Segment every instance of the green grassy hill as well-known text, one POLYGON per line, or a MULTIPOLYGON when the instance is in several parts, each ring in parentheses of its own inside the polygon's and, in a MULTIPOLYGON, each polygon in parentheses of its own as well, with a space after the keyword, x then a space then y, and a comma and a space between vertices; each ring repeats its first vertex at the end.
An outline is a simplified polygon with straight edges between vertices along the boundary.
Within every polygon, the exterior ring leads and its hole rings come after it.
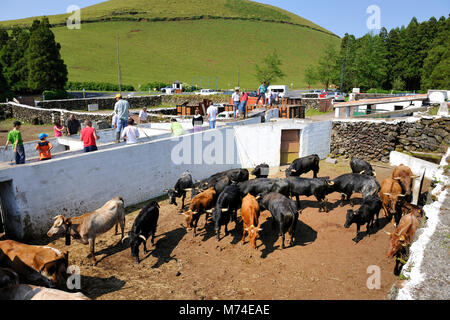
MULTIPOLYGON (((287 77, 279 81, 280 85, 293 83, 296 88, 304 87, 303 72, 307 65, 316 63, 327 43, 339 46, 340 39, 328 31, 303 18, 278 8, 246 0, 132 0, 128 1, 110 0, 81 10, 82 30, 69 30, 64 25, 69 14, 50 16, 50 22, 55 26, 53 30, 62 47, 62 56, 69 68, 69 81, 98 81, 117 82, 116 45, 116 33, 120 39, 120 56, 123 83, 137 85, 152 81, 169 81, 180 80, 187 83, 200 85, 200 76, 202 86, 215 88, 217 76, 219 88, 225 89, 237 86, 237 73, 240 68, 240 86, 251 89, 258 85, 254 76, 256 63, 260 63, 266 55, 276 49, 283 63, 282 68, 287 77)), ((14 25, 30 25, 34 18, 0 22, 0 26, 7 27, 14 25)))

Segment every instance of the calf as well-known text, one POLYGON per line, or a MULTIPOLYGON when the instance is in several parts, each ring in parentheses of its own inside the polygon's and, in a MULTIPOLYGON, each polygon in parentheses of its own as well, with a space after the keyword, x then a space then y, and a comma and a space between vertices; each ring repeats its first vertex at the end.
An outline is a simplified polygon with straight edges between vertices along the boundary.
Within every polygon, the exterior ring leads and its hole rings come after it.
POLYGON ((379 196, 382 202, 382 206, 386 216, 391 220, 394 216, 395 227, 399 223, 401 216, 401 212, 400 208, 404 200, 405 194, 402 194, 402 187, 397 181, 392 178, 387 178, 381 182, 381 187, 379 192, 379 196))
POLYGON ((269 174, 269 165, 268 165, 264 163, 255 167, 255 169, 250 173, 255 176, 256 176, 257 179, 262 178, 268 178, 269 174))
POLYGON ((130 237, 131 239, 130 245, 131 251, 131 255, 136 258, 136 263, 139 264, 140 263, 139 254, 139 247, 141 243, 143 243, 144 249, 144 254, 147 254, 148 251, 146 245, 147 239, 151 236, 151 242, 154 246, 154 239, 157 227, 157 224, 159 216, 159 206, 157 202, 153 201, 144 207, 134 221, 132 228, 130 237))
POLYGON ((197 236, 196 235, 196 230, 199 219, 202 214, 206 212, 205 227, 206 227, 207 222, 209 214, 208 214, 207 210, 212 208, 216 197, 216 192, 214 188, 210 188, 200 193, 194 197, 187 211, 182 213, 186 218, 187 229, 193 228, 193 237, 197 236))
POLYGON ((193 180, 191 174, 187 171, 183 173, 182 174, 175 184, 174 188, 170 189, 166 189, 165 192, 167 192, 169 196, 169 204, 173 204, 173 205, 177 206, 176 199, 181 197, 182 199, 182 210, 184 207, 184 203, 186 195, 186 191, 192 190, 194 186, 193 180))
POLYGON ((247 194, 242 201, 241 215, 243 222, 243 229, 242 246, 245 242, 246 233, 249 237, 249 242, 252 248, 256 250, 256 241, 258 234, 262 229, 258 227, 259 223, 260 209, 259 205, 255 197, 254 198, 251 194, 247 194))
POLYGON ((389 239, 387 257, 390 258, 396 257, 396 264, 394 270, 394 272, 397 276, 400 272, 400 268, 402 264, 401 258, 406 252, 406 248, 411 244, 414 239, 415 233, 419 225, 419 220, 415 214, 412 212, 408 214, 403 216, 400 221, 394 233, 390 233, 386 232, 390 237, 389 239))
POLYGON ((259 200, 259 204, 261 209, 269 210, 273 218, 272 227, 274 228, 278 224, 279 234, 282 238, 282 248, 285 248, 284 241, 285 243, 285 233, 289 231, 290 237, 290 246, 294 245, 294 235, 297 222, 298 218, 298 214, 297 210, 290 199, 285 196, 274 192, 268 194, 263 196, 259 200))
POLYGON ((353 173, 366 174, 364 175, 372 176, 376 177, 376 174, 372 167, 370 163, 364 160, 357 158, 353 158, 353 156, 350 162, 350 166, 352 170, 353 173))
POLYGON ((241 205, 241 197, 239 189, 236 185, 231 185, 225 187, 224 191, 219 195, 215 208, 208 212, 208 213, 212 212, 215 225, 216 236, 216 240, 219 241, 220 237, 220 228, 223 224, 225 227, 225 236, 228 232, 227 226, 230 221, 231 216, 235 222, 236 220, 237 211, 241 205))
POLYGON ((0 266, 11 269, 18 274, 21 282, 26 282, 53 287, 65 284, 67 276, 66 271, 68 267, 68 253, 48 246, 37 246, 29 245, 10 240, 0 241, 0 266))
POLYGON ((412 191, 412 182, 414 178, 418 177, 414 175, 413 174, 410 168, 402 164, 401 164, 395 168, 393 172, 392 177, 393 179, 398 181, 402 187, 403 193, 406 195, 407 199, 411 197, 412 191))
POLYGON ((262 178, 258 179, 249 180, 244 182, 238 183, 238 186, 242 197, 246 196, 249 193, 254 196, 262 195, 263 193, 276 192, 280 193, 288 197, 290 196, 289 184, 287 180, 283 179, 277 179, 262 178))
POLYGON ((26 284, 18 284, 18 285, 0 290, 0 300, 61 300, 91 300, 80 292, 74 293, 67 292, 55 289, 37 286, 26 284))
POLYGON ((66 245, 70 245, 71 236, 76 240, 83 244, 89 244, 90 248, 91 261, 96 265, 95 253, 94 255, 95 238, 100 235, 108 231, 114 226, 116 226, 116 235, 117 233, 117 224, 120 224, 121 230, 121 241, 124 237, 125 219, 125 213, 124 202, 121 197, 116 197, 108 202, 100 208, 92 212, 73 218, 67 218, 63 215, 59 215, 54 218, 55 222, 51 228, 47 233, 48 238, 65 232, 66 238, 66 245))
POLYGON ((296 202, 297 208, 300 208, 299 196, 308 196, 314 195, 317 200, 320 204, 319 212, 323 211, 328 212, 327 202, 326 195, 330 192, 331 188, 334 184, 334 182, 324 178, 318 179, 310 179, 295 177, 287 178, 290 188, 290 195, 296 197, 296 202))
POLYGON ((352 240, 357 243, 360 240, 358 239, 360 232, 360 226, 367 223, 366 230, 367 233, 370 237, 369 229, 373 227, 375 214, 377 218, 376 222, 378 226, 379 211, 381 210, 382 204, 381 199, 376 195, 365 198, 360 208, 355 212, 352 210, 347 211, 346 221, 344 225, 345 228, 349 228, 354 222, 357 226, 356 237, 352 240))
POLYGON ((319 165, 320 159, 318 155, 317 156, 316 154, 305 157, 294 160, 290 166, 285 170, 286 178, 290 176, 295 176, 299 177, 301 175, 310 171, 313 171, 314 178, 317 178, 317 175, 319 171, 319 165))
POLYGON ((379 183, 377 182, 375 178, 370 176, 351 173, 353 174, 345 174, 338 177, 333 180, 333 185, 330 193, 334 191, 342 193, 341 206, 345 205, 343 204, 346 196, 348 202, 349 200, 352 207, 353 205, 350 199, 353 193, 362 193, 363 198, 374 195, 379 191, 380 187, 379 183))

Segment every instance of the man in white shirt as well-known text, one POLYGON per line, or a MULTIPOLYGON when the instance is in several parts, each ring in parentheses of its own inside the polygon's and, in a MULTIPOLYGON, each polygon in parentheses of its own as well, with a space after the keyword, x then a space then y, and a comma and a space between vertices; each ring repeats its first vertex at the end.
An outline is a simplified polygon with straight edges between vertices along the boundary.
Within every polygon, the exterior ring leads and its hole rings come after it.
POLYGON ((147 107, 143 107, 139 114, 139 124, 144 123, 148 122, 147 121, 148 115, 147 111, 147 107))
POLYGON ((207 115, 206 120, 207 122, 208 120, 210 129, 215 129, 216 123, 216 118, 218 113, 218 109, 217 106, 213 105, 210 105, 207 110, 207 115))
POLYGON ((134 126, 134 120, 131 118, 129 118, 128 121, 128 126, 123 129, 122 133, 121 138, 125 140, 127 144, 133 144, 137 143, 137 139, 139 138, 139 132, 138 128, 134 126))
POLYGON ((233 93, 232 98, 234 105, 234 118, 238 117, 237 116, 237 112, 240 102, 241 95, 240 94, 239 89, 236 89, 234 95, 233 93))

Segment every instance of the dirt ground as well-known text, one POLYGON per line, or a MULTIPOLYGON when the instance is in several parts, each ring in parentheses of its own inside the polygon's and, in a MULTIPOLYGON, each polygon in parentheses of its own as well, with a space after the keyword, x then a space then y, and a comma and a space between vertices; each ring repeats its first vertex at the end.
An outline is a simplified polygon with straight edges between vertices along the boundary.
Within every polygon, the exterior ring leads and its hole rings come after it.
MULTIPOLYGON (((39 133, 47 133, 50 137, 54 137, 53 125, 34 125, 22 122, 21 130, 22 138, 24 142, 37 141, 39 133)), ((13 125, 14 119, 9 119, 4 121, 0 121, 0 145, 4 145, 6 141, 8 134, 8 132, 13 129, 13 125)))
MULTIPOLYGON (((336 206, 341 194, 333 193, 328 196, 331 210, 328 214, 318 212, 318 204, 313 197, 309 198, 301 197, 301 205, 304 209, 296 229, 294 246, 281 250, 281 239, 272 232, 269 211, 261 212, 260 225, 263 229, 257 242, 257 250, 252 250, 247 241, 244 247, 239 243, 242 237, 242 224, 231 222, 229 226, 230 234, 224 237, 223 227, 220 242, 216 242, 212 220, 203 228, 205 216, 200 217, 197 237, 193 239, 191 231, 186 232, 184 217, 178 214, 181 204, 177 208, 164 199, 159 202, 161 207, 155 244, 151 251, 138 266, 131 257, 128 241, 123 244, 118 243, 121 235, 114 235, 114 229, 96 239, 96 258, 101 261, 95 266, 91 266, 88 259, 88 247, 73 241, 71 247, 66 247, 62 238, 50 243, 54 247, 69 250, 69 263, 81 266, 81 291, 92 299, 126 299, 130 300, 153 299, 229 299, 233 300, 274 299, 280 300, 291 299, 361 299, 366 300, 385 299, 396 278, 393 274, 394 262, 386 257, 388 236, 384 231, 393 232, 394 226, 385 222, 383 210, 380 214, 380 229, 356 244, 352 241, 356 233, 356 225, 344 229, 346 211, 350 208, 349 204, 342 207, 336 206), (366 285, 367 280, 372 274, 367 274, 367 268, 372 265, 379 266, 381 271, 381 289, 369 290, 366 285)), ((341 174, 351 172, 347 161, 334 165, 322 162, 319 176, 329 176, 333 178, 341 174)), ((133 221, 144 204, 127 208, 126 233, 131 229, 133 221)), ((392 173, 392 169, 374 167, 377 173, 377 179, 381 181, 392 173)), ((360 204, 361 194, 356 194, 351 198, 360 204)), ((283 173, 278 173, 276 177, 282 177, 283 173)), ((364 225, 360 230, 366 232, 364 225)), ((141 259, 143 254, 141 246, 141 259)))

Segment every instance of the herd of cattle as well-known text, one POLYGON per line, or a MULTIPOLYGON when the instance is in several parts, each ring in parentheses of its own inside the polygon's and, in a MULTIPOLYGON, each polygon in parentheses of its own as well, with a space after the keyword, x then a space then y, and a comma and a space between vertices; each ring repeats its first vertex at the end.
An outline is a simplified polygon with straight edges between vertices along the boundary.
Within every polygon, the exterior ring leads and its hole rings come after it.
MULTIPOLYGON (((317 177, 319 170, 319 156, 312 155, 294 161, 285 172, 286 178, 269 178, 269 166, 265 164, 259 165, 250 173, 247 169, 233 169, 215 174, 204 180, 194 180, 189 172, 185 172, 181 175, 173 188, 165 191, 168 195, 170 204, 177 206, 177 199, 182 198, 180 214, 185 217, 186 226, 196 237, 198 221, 205 214, 205 229, 211 214, 217 241, 221 240, 220 232, 223 225, 227 236, 229 221, 237 222, 239 210, 243 226, 242 245, 248 235, 250 246, 256 248, 256 241, 261 230, 259 223, 260 213, 265 210, 269 211, 272 217, 272 227, 281 238, 281 247, 285 249, 285 234, 289 233, 291 247, 294 243, 295 231, 299 215, 302 211, 300 196, 314 196, 319 204, 319 211, 329 212, 327 195, 336 192, 342 193, 341 206, 348 200, 353 208, 351 200, 352 193, 361 193, 363 197, 359 210, 348 210, 344 227, 348 228, 355 223, 357 228, 355 243, 360 241, 360 227, 366 224, 367 234, 371 231, 375 224, 379 225, 379 213, 382 207, 389 222, 394 219, 396 229, 389 237, 387 257, 396 257, 395 274, 399 272, 403 255, 414 238, 415 231, 418 227, 422 212, 419 207, 408 203, 411 197, 412 183, 415 177, 409 168, 403 165, 396 167, 392 175, 379 184, 372 166, 364 160, 353 158, 350 164, 353 173, 342 175, 334 179, 327 177, 317 177), (185 197, 190 190, 192 199, 187 209, 185 207, 185 197), (313 170, 313 179, 299 177, 313 170), (249 179, 251 173, 255 179, 249 179)), ((48 246, 37 246, 24 244, 11 240, 0 241, 0 299, 43 299, 47 298, 66 299, 88 299, 84 295, 68 293, 53 288, 64 283, 67 279, 68 253, 48 246), (22 283, 34 283, 30 285, 22 283)), ((97 210, 77 217, 68 218, 63 215, 56 216, 47 236, 64 235, 66 240, 66 245, 70 245, 72 238, 90 247, 90 260, 95 264, 95 238, 115 227, 115 235, 121 226, 121 242, 130 237, 131 256, 139 263, 139 248, 142 243, 145 255, 148 251, 145 243, 150 237, 153 246, 159 215, 159 204, 153 200, 143 208, 134 221, 131 232, 125 238, 125 211, 124 202, 121 197, 116 197, 97 210)))

